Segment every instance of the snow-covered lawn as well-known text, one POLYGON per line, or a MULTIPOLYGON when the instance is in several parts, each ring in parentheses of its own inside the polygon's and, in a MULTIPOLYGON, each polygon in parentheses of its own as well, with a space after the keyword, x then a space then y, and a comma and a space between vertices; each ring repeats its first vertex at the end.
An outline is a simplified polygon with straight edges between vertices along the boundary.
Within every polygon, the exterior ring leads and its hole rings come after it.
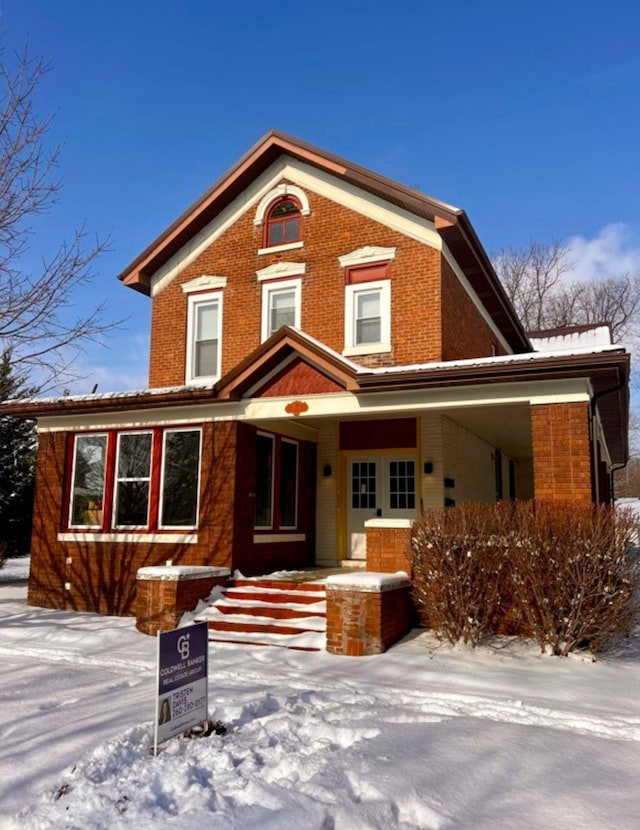
POLYGON ((457 830, 561 828, 565 830, 630 830, 640 827, 640 651, 631 643, 623 653, 598 660, 543 657, 534 649, 503 642, 503 648, 470 650, 439 645, 425 632, 414 634, 384 655, 370 658, 348 658, 267 648, 212 645, 210 652, 210 714, 227 725, 227 735, 169 742, 156 759, 149 752, 154 699, 155 639, 137 633, 132 620, 30 608, 25 605, 26 586, 1 581, 0 596, 0 829, 186 828, 285 830, 344 830, 453 828, 457 830))

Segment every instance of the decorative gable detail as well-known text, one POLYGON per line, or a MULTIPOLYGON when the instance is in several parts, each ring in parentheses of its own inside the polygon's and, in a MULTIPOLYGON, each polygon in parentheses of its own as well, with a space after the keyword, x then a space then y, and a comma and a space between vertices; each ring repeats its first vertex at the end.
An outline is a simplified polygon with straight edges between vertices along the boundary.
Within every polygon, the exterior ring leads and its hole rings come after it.
POLYGON ((396 255, 396 247, 364 246, 348 254, 342 256, 338 258, 341 267, 345 268, 358 265, 382 261, 388 261, 394 259, 396 255))
POLYGON ((284 262, 276 262, 264 268, 257 270, 256 274, 258 281, 262 281, 276 279, 286 279, 304 275, 306 271, 306 263, 284 262))
POLYGON ((295 396, 328 393, 344 392, 344 387, 326 374, 299 357, 285 366, 261 386, 251 391, 251 397, 262 397, 295 396))
POLYGON ((223 289, 227 286, 227 277, 208 275, 202 275, 185 283, 181 287, 183 292, 187 294, 196 292, 223 289))
POLYGON ((310 215, 310 208, 308 199, 304 191, 299 187, 293 184, 281 183, 263 196, 258 205, 254 220, 254 225, 261 226, 264 222, 265 216, 270 205, 276 200, 286 195, 296 197, 299 201, 301 206, 300 213, 304 216, 310 215))

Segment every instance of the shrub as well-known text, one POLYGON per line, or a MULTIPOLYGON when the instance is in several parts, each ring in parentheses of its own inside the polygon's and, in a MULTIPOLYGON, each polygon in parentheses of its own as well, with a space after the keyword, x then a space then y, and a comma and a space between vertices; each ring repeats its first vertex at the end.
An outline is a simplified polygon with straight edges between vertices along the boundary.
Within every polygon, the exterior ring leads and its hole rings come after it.
POLYGON ((461 641, 475 645, 488 635, 507 632, 535 638, 542 649, 563 656, 580 646, 600 650, 616 636, 630 633, 638 613, 638 589, 640 585, 640 559, 626 553, 633 520, 630 515, 607 506, 583 506, 525 502, 502 502, 495 504, 468 504, 442 510, 429 511, 414 526, 412 538, 412 579, 414 600, 420 611, 422 621, 451 642, 461 641))

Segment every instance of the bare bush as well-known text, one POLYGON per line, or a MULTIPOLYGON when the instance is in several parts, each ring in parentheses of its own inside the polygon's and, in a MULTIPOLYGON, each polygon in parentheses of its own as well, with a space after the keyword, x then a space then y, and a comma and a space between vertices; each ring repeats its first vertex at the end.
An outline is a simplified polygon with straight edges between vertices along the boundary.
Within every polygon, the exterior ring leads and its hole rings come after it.
POLYGON ((630 633, 638 614, 638 590, 640 586, 640 559, 627 553, 633 522, 631 516, 607 506, 552 505, 529 502, 504 502, 496 504, 467 504, 441 511, 429 511, 414 527, 412 542, 412 573, 413 595, 424 623, 451 642, 461 641, 475 645, 488 635, 507 632, 535 638, 543 650, 562 656, 579 647, 601 650, 616 636, 630 633))

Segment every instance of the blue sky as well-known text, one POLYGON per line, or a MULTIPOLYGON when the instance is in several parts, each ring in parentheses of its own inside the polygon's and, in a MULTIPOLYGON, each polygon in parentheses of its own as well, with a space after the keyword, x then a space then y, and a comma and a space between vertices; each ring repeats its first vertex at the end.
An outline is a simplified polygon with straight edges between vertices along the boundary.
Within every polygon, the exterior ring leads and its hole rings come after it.
POLYGON ((605 6, 565 0, 530 2, 395 2, 242 2, 134 0, 98 4, 67 0, 0 0, 0 43, 5 57, 25 46, 52 64, 37 97, 42 114, 56 113, 49 138, 65 144, 60 169, 64 184, 59 204, 37 227, 31 256, 38 260, 82 222, 99 235, 112 234, 111 250, 99 260, 93 292, 77 298, 79 304, 103 298, 112 317, 131 315, 125 329, 110 341, 108 349, 90 349, 80 364, 86 376, 73 390, 140 388, 146 383, 149 300, 121 286, 115 276, 180 213, 270 128, 277 128, 466 210, 488 251, 556 238, 571 243, 582 275, 640 269, 640 4, 613 0, 605 6))

